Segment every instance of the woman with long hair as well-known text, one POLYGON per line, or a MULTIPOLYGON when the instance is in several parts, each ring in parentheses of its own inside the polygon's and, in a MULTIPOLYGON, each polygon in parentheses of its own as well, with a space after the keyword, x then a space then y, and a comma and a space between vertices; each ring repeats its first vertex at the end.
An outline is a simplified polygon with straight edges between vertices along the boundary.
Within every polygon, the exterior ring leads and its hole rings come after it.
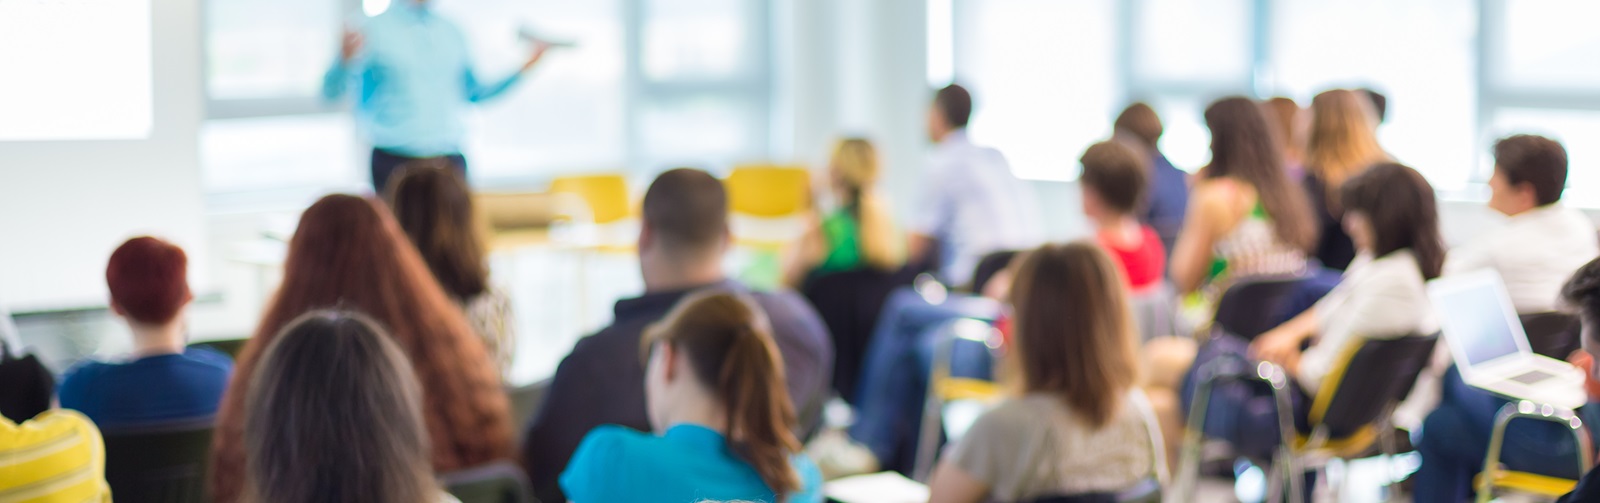
POLYGON ((514 317, 509 297, 490 284, 486 250, 476 224, 471 192, 457 170, 448 164, 435 161, 423 161, 403 168, 387 189, 386 196, 398 223, 421 254, 428 267, 453 302, 461 308, 469 323, 484 342, 503 376, 509 371, 515 352, 516 337, 514 317))
POLYGON ((1370 99, 1361 92, 1346 90, 1330 90, 1317 95, 1313 100, 1310 109, 1311 120, 1304 162, 1307 170, 1303 183, 1319 221, 1319 243, 1314 255, 1325 267, 1342 271, 1348 267, 1356 252, 1351 239, 1342 228, 1342 210, 1339 204, 1339 187, 1374 164, 1390 160, 1376 138, 1376 118, 1370 99))
POLYGON ((1020 379, 1021 396, 1007 399, 981 417, 938 465, 930 481, 931 502, 1021 501, 1052 497, 1121 492, 1156 474, 1160 463, 1143 413, 1144 397, 1135 387, 1139 374, 1135 358, 1136 338, 1126 290, 1116 266, 1099 246, 1086 242, 1046 245, 1025 255, 1017 267, 1009 299, 1015 312, 1007 364, 1020 379))
POLYGON ((360 314, 332 311, 313 311, 291 322, 263 351, 254 379, 246 391, 249 404, 244 420, 244 445, 247 467, 242 501, 257 503, 380 501, 399 503, 430 503, 454 499, 443 495, 432 471, 429 443, 422 416, 421 389, 406 356, 373 321, 360 314))
POLYGON ((800 454, 801 445, 792 432, 796 417, 785 390, 784 369, 763 314, 751 301, 735 294, 713 290, 693 294, 679 302, 663 321, 649 327, 640 345, 647 362, 646 393, 650 421, 657 434, 644 433, 617 426, 603 426, 588 433, 559 480, 568 499, 578 503, 620 501, 643 502, 676 502, 708 499, 799 503, 821 501, 819 471, 800 454))
POLYGON ((1283 167, 1283 157, 1259 107, 1247 97, 1231 97, 1213 103, 1203 114, 1211 133, 1211 159, 1193 188, 1184 228, 1170 257, 1171 278, 1181 292, 1193 292, 1208 282, 1223 278, 1234 281, 1247 278, 1297 275, 1306 271, 1306 254, 1317 243, 1313 215, 1302 191, 1290 183, 1283 167))
POLYGON ((215 501, 236 502, 241 490, 245 466, 243 423, 248 410, 246 395, 262 352, 292 320, 317 309, 339 308, 362 312, 390 329, 389 336, 409 359, 423 390, 424 419, 432 446, 432 467, 437 474, 512 458, 512 433, 508 402, 485 348, 426 268, 418 252, 408 242, 386 208, 376 201, 349 195, 327 195, 305 211, 289 247, 280 288, 268 304, 255 334, 243 347, 217 418, 211 479, 215 501))
POLYGON ((863 138, 846 138, 837 143, 828 166, 828 180, 836 207, 816 221, 802 239, 795 253, 788 261, 785 272, 785 282, 791 286, 799 286, 808 275, 847 271, 867 267, 886 271, 899 267, 903 261, 903 252, 894 245, 894 225, 882 197, 877 193, 876 184, 881 172, 879 157, 873 143, 863 138))

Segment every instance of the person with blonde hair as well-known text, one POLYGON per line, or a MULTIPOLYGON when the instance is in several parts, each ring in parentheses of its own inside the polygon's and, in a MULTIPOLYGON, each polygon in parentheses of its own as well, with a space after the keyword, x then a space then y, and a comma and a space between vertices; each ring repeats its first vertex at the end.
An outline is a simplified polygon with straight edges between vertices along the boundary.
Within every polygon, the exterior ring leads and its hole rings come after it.
POLYGON ((1356 255, 1355 246, 1341 224, 1343 211, 1338 203, 1338 193, 1344 182, 1374 165, 1390 159, 1376 138, 1376 115, 1372 108, 1372 102, 1364 94, 1354 91, 1340 89, 1323 92, 1314 98, 1310 108, 1310 126, 1304 158, 1306 173, 1303 183, 1319 221, 1319 242, 1314 256, 1327 268, 1344 271, 1356 255))
POLYGON ((1163 462, 1152 447, 1155 441, 1140 409, 1146 406, 1144 396, 1135 388, 1139 375, 1135 357, 1134 328, 1127 291, 1112 259, 1097 245, 1087 241, 1064 244, 1049 244, 1026 254, 1017 266, 1009 298, 1015 313, 1008 365, 1020 379, 1021 395, 1004 401, 981 417, 944 458, 930 479, 931 502, 1025 501, 1043 498, 1119 493, 1158 473, 1163 462))
POLYGON ((788 262, 785 272, 785 280, 788 285, 798 287, 808 275, 847 271, 863 268, 871 268, 887 271, 899 267, 903 261, 903 251, 894 245, 894 225, 888 209, 875 187, 881 173, 880 159, 873 144, 868 139, 852 137, 843 139, 836 144, 828 166, 828 181, 836 207, 815 221, 788 262))

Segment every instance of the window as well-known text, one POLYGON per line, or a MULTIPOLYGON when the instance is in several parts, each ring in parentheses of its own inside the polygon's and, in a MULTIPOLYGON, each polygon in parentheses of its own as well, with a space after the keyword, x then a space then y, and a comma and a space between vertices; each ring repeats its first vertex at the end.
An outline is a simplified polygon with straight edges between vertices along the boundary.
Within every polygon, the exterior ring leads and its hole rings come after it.
POLYGON ((1492 20, 1500 25, 1496 29, 1501 38, 1490 56, 1495 58, 1494 82, 1505 87, 1555 90, 1592 90, 1600 88, 1600 39, 1600 30, 1594 30, 1594 21, 1600 18, 1600 4, 1589 0, 1548 0, 1511 2, 1500 0, 1492 4, 1504 14, 1492 20))
POLYGON ((955 69, 957 80, 970 88, 974 95, 974 114, 969 128, 975 142, 995 147, 1007 156, 1014 174, 1023 179, 1071 180, 1078 171, 1076 160, 1086 146, 1110 136, 1110 122, 1118 96, 1112 53, 1104 49, 1114 44, 1113 6, 1111 1, 1063 2, 1052 0, 1025 0, 985 1, 959 0, 955 5, 955 69))

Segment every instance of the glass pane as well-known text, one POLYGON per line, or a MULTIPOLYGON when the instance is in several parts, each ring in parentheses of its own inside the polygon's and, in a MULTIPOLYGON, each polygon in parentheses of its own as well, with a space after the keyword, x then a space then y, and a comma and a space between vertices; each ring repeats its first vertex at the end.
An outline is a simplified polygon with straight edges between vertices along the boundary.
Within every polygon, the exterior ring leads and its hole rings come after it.
POLYGON ((970 86, 974 94, 975 109, 970 129, 975 141, 998 148, 1007 156, 1016 175, 1026 179, 1065 180, 1075 178, 1078 168, 1075 160, 1090 143, 1109 137, 1111 119, 1116 110, 1119 93, 1112 62, 1113 14, 1110 1, 1064 2, 1053 0, 1007 0, 963 3, 959 12, 970 15, 957 21, 957 78, 970 86))
POLYGON ((1504 43, 1500 53, 1503 73, 1497 76, 1500 82, 1510 86, 1549 89, 1579 89, 1593 91, 1600 86, 1600 30, 1595 29, 1595 21, 1600 18, 1600 3, 1592 0, 1519 0, 1505 2, 1505 15, 1503 19, 1504 43))
POLYGON ((643 71, 647 80, 708 80, 725 79, 745 74, 754 63, 751 52, 753 38, 747 29, 751 16, 749 2, 742 0, 652 0, 647 3, 643 34, 643 71))
MULTIPOLYGON (((338 47, 342 16, 338 2, 327 0, 206 0, 206 57, 209 96, 213 99, 282 98, 315 96, 320 88, 323 74, 334 59, 338 47)), ((351 13, 350 22, 360 19, 359 14, 351 13)))
POLYGON ((1316 93, 1338 87, 1371 87, 1388 97, 1387 121, 1380 128, 1380 140, 1394 158, 1423 172, 1437 189, 1452 190, 1462 188, 1469 180, 1477 153, 1475 64, 1476 4, 1457 0, 1414 0, 1403 2, 1384 0, 1348 0, 1337 2, 1298 0, 1274 3, 1272 66, 1275 70, 1270 94, 1290 96, 1306 106, 1316 93), (1393 37, 1352 36, 1350 26, 1362 26, 1365 33, 1387 33, 1393 37))
POLYGON ((755 159, 760 153, 754 146, 760 142, 753 133, 761 130, 754 114, 745 104, 749 101, 734 97, 706 95, 676 100, 658 100, 645 105, 640 116, 642 146, 648 169, 654 170, 680 165, 686 165, 709 168, 730 163, 755 159))
MULTIPOLYGON (((1591 208, 1600 207, 1600 168, 1600 142, 1595 141, 1600 135, 1600 111, 1529 109, 1505 108, 1496 112, 1490 131, 1490 140, 1514 134, 1538 134, 1561 142, 1567 150, 1569 159, 1568 189, 1563 196, 1570 204, 1591 208)), ((1486 153, 1483 173, 1487 174, 1493 161, 1486 153)), ((1483 150, 1488 151, 1488 143, 1483 150)))
POLYGON ((1137 40, 1135 44, 1135 75, 1144 79, 1214 82, 1241 82, 1250 79, 1252 18, 1250 0, 1195 1, 1191 0, 1142 0, 1136 4, 1137 40))
POLYGON ((1204 109, 1209 105, 1209 100, 1195 96, 1185 96, 1165 95, 1152 98, 1148 102, 1162 120, 1163 132, 1160 142, 1162 152, 1174 166, 1193 173, 1210 161, 1210 132, 1203 120, 1204 109))
POLYGON ((200 132, 200 149, 204 188, 211 193, 279 188, 332 187, 352 187, 367 182, 367 159, 358 148, 353 124, 348 116, 340 114, 295 116, 218 120, 206 121, 200 132))
POLYGON ((625 58, 621 8, 619 0, 572 2, 556 0, 475 0, 441 2, 439 9, 464 26, 473 51, 475 71, 484 79, 499 79, 515 71, 528 54, 529 46, 516 35, 524 28, 551 39, 574 42, 576 46, 550 49, 538 68, 504 96, 478 105, 469 120, 466 147, 475 181, 540 177, 551 172, 590 169, 622 169, 624 161, 624 72, 625 58))

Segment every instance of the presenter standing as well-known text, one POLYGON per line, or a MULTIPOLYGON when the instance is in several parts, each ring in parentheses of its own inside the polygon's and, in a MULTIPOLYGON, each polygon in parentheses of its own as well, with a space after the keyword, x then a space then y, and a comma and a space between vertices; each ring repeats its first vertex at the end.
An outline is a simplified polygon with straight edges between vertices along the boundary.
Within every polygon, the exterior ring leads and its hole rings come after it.
POLYGON ((482 81, 473 70, 466 38, 458 26, 434 12, 428 0, 398 0, 385 12, 368 20, 361 31, 348 30, 344 33, 339 56, 324 77, 323 94, 325 99, 336 102, 348 93, 354 95, 356 120, 372 141, 371 172, 374 191, 382 193, 395 169, 409 161, 422 158, 445 158, 465 176, 467 164, 462 152, 467 107, 505 93, 536 65, 552 44, 536 39, 525 62, 516 73, 498 80, 482 81))

